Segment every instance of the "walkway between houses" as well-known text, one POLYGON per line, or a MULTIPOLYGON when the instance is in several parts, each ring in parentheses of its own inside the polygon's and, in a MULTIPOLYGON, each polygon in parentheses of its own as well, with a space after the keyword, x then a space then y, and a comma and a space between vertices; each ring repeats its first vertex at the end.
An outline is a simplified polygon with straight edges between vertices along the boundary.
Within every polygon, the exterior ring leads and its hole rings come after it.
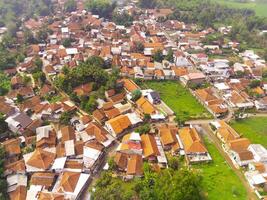
POLYGON ((221 145, 221 143, 219 139, 214 135, 212 131, 208 125, 209 124, 202 124, 201 126, 204 131, 205 135, 206 133, 207 135, 214 144, 220 153, 224 158, 228 164, 236 174, 239 178, 245 187, 247 191, 248 197, 249 200, 256 200, 257 198, 253 190, 250 186, 246 179, 245 178, 242 172, 236 168, 227 154, 223 149, 221 145))

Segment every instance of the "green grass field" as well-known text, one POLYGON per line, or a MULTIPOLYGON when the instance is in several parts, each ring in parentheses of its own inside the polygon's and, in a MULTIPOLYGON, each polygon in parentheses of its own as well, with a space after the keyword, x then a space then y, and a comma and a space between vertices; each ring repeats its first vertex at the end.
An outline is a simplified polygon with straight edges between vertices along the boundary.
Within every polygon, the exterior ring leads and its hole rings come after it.
POLYGON ((228 165, 220 153, 212 143, 205 137, 205 143, 208 150, 213 160, 212 162, 207 164, 203 164, 193 165, 194 168, 200 171, 200 172, 203 177, 203 186, 205 195, 208 200, 216 200, 220 199, 235 200, 247 200, 247 195, 245 187, 242 184, 238 177, 235 173, 228 165))
POLYGON ((234 8, 238 8, 240 9, 245 8, 249 9, 254 10, 257 16, 266 17, 267 17, 267 2, 260 1, 252 2, 244 2, 244 3, 236 1, 237 0, 213 0, 211 1, 217 2, 221 4, 226 5, 229 7, 234 8))
POLYGON ((231 125, 238 133, 243 135, 243 137, 248 137, 246 138, 250 139, 251 143, 261 144, 267 147, 267 117, 253 117, 239 121, 233 121, 231 124, 231 125))
POLYGON ((154 90, 158 92, 159 92, 161 98, 176 114, 179 118, 185 120, 194 119, 207 118, 211 118, 211 114, 193 97, 189 91, 185 88, 177 81, 147 81, 146 83, 145 81, 145 86, 154 90))

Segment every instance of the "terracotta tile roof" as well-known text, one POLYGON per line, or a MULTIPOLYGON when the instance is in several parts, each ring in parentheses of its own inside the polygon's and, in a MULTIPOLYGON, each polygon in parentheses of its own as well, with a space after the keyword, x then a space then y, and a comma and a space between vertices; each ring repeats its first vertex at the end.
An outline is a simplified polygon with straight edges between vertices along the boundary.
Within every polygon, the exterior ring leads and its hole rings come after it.
POLYGON ((5 150, 6 153, 10 155, 19 154, 21 153, 20 144, 20 139, 18 138, 16 139, 10 139, 4 142, 3 141, 3 146, 5 150))
POLYGON ((40 90, 40 95, 43 97, 47 95, 51 92, 54 91, 53 87, 51 85, 45 84, 44 84, 42 88, 40 90))
POLYGON ((121 169, 126 170, 128 161, 128 155, 124 153, 116 152, 114 159, 115 162, 117 166, 121 169))
POLYGON ((17 186, 17 188, 13 191, 8 193, 10 200, 25 200, 26 198, 27 193, 27 189, 26 186, 17 186))
POLYGON ((113 102, 115 104, 123 101, 125 97, 126 93, 125 92, 121 92, 121 93, 115 95, 109 98, 109 100, 113 102))
POLYGON ((88 141, 85 145, 85 146, 101 151, 103 151, 105 147, 100 143, 96 140, 92 140, 88 141))
POLYGON ((186 127, 181 129, 180 128, 179 135, 184 145, 185 152, 188 154, 193 153, 206 153, 207 151, 206 147, 205 147, 200 138, 195 128, 192 128, 186 127))
POLYGON ((84 125, 87 124, 92 121, 92 117, 89 115, 83 115, 81 118, 81 120, 84 125))
POLYGON ((246 150, 250 144, 250 141, 246 138, 240 138, 238 139, 232 140, 228 142, 228 145, 231 150, 235 151, 239 151, 246 150))
POLYGON ((10 172, 16 172, 14 173, 21 172, 25 172, 25 163, 23 159, 21 160, 19 160, 15 162, 9 163, 11 164, 6 164, 4 167, 4 169, 10 172))
POLYGON ((141 142, 143 150, 144 156, 146 158, 152 156, 156 156, 160 155, 159 150, 158 150, 155 138, 152 135, 148 134, 145 134, 141 135, 141 142))
POLYGON ((141 98, 136 101, 137 106, 142 110, 144 114, 154 114, 156 111, 153 105, 146 99, 144 99, 146 98, 142 96, 141 98))
POLYGON ((65 157, 65 147, 64 143, 59 142, 56 147, 56 154, 57 158, 61 157, 65 157))
POLYGON ((90 91, 91 93, 93 89, 93 84, 91 83, 86 83, 88 84, 84 84, 79 86, 74 89, 74 92, 79 96, 85 95, 89 95, 90 91))
POLYGON ((211 105, 207 106, 212 110, 212 112, 216 114, 221 114, 229 112, 228 111, 228 109, 226 108, 224 108, 219 105, 218 105, 214 104, 216 105, 211 105))
POLYGON ((4 114, 5 115, 9 116, 15 113, 15 108, 4 102, 0 102, 0 113, 4 114))
POLYGON ((206 88, 204 89, 199 89, 195 91, 196 95, 204 102, 212 101, 213 100, 218 99, 213 95, 211 94, 213 93, 210 88, 206 88))
MULTIPOLYGON (((160 128, 159 131, 161 141, 164 146, 169 145, 175 144, 178 143, 174 130, 172 133, 171 129, 166 127, 167 128, 163 127, 165 128, 160 128)), ((177 132, 178 134, 178 129, 177 132)))
POLYGON ((228 127, 223 126, 219 128, 218 128, 217 132, 219 133, 222 138, 223 136, 224 141, 227 142, 232 140, 240 138, 238 137, 240 136, 233 131, 231 131, 233 130, 228 128, 228 127))
POLYGON ((58 191, 61 192, 69 192, 73 193, 75 189, 79 179, 80 175, 80 173, 76 172, 65 171, 65 173, 64 171, 61 178, 60 185, 58 191))
POLYGON ((97 141, 101 143, 102 142, 104 142, 108 140, 107 136, 108 132, 101 126, 96 123, 92 122, 93 123, 90 123, 87 127, 85 131, 90 135, 94 135, 97 141))
POLYGON ((105 111, 104 112, 108 119, 114 118, 120 115, 120 112, 118 108, 113 108, 105 111))
POLYGON ((127 169, 127 175, 142 175, 143 173, 143 162, 142 157, 143 156, 135 154, 137 155, 130 155, 130 158, 128 162, 127 169))
POLYGON ((239 94, 235 91, 232 91, 230 101, 231 99, 231 102, 235 104, 240 103, 244 103, 246 100, 239 94))
POLYGON ((33 153, 31 157, 27 162, 28 166, 29 165, 37 168, 46 170, 47 169, 51 166, 54 161, 55 157, 55 154, 41 149, 36 149, 33 153))
POLYGON ((54 129, 53 131, 51 131, 49 132, 49 136, 47 138, 45 137, 40 140, 36 142, 36 147, 39 148, 43 148, 48 146, 49 147, 54 147, 56 144, 56 133, 54 129))
POLYGON ((121 81, 123 82, 124 86, 125 87, 127 91, 132 92, 135 90, 137 90, 141 88, 131 80, 129 79, 122 79, 121 81))
POLYGON ((92 113, 94 118, 99 122, 103 122, 106 117, 104 112, 100 109, 96 109, 96 110, 92 112, 94 113, 92 113))
POLYGON ((32 174, 30 182, 33 185, 39 185, 44 186, 48 189, 49 187, 53 186, 54 180, 56 176, 56 174, 54 173, 45 172, 43 173, 36 173, 32 174))
POLYGON ((24 85, 23 78, 20 76, 13 76, 11 79, 11 85, 13 85, 13 86, 17 84, 19 84, 24 85))
POLYGON ((236 153, 238 154, 241 161, 252 160, 254 159, 254 157, 252 153, 253 152, 251 152, 247 150, 243 150, 239 152, 236 153))
POLYGON ((64 194, 61 194, 49 192, 42 191, 41 193, 40 191, 40 197, 39 195, 38 200, 64 200, 64 194))
POLYGON ((79 160, 67 160, 65 164, 65 168, 74 169, 83 169, 83 162, 79 160))
POLYGON ((163 50, 164 49, 164 45, 163 44, 158 42, 159 43, 144 43, 144 48, 152 48, 158 50, 163 50))
POLYGON ((113 89, 109 89, 111 90, 108 90, 105 92, 107 97, 110 97, 115 95, 116 93, 117 92, 113 89))
POLYGON ((131 126, 131 123, 129 119, 126 115, 121 115, 116 117, 112 119, 111 119, 108 121, 107 122, 112 128, 116 135, 120 134, 122 132, 126 129, 131 126))
POLYGON ((75 131, 72 126, 64 126, 66 127, 62 127, 61 130, 62 136, 61 141, 64 142, 68 140, 75 140, 75 131))
POLYGON ((105 110, 108 110, 114 107, 112 106, 115 105, 111 102, 108 102, 104 103, 102 108, 105 110))
POLYGON ((84 143, 81 139, 81 141, 76 141, 74 146, 75 150, 75 154, 78 155, 83 155, 83 149, 84 143))

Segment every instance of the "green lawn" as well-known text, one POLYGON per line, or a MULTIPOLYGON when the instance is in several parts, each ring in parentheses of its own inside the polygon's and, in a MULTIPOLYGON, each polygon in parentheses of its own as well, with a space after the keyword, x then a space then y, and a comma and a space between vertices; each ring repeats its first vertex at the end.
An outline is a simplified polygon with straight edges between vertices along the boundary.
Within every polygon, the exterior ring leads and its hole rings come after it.
POLYGON ((214 162, 206 164, 193 165, 194 168, 199 170, 203 177, 203 186, 205 194, 208 200, 216 200, 220 199, 225 200, 247 200, 247 195, 245 187, 242 184, 238 177, 235 173, 228 165, 220 153, 214 145, 205 137, 205 143, 208 150, 214 162))
POLYGON ((238 8, 240 9, 245 8, 249 9, 254 10, 257 16, 266 17, 267 17, 267 2, 259 1, 256 0, 256 2, 247 2, 241 3, 243 2, 239 2, 236 0, 213 0, 211 1, 217 2, 221 4, 226 5, 229 7, 234 8, 238 8))
POLYGON ((5 73, 0 72, 0 96, 4 95, 9 91, 11 86, 10 80, 11 79, 4 74, 5 73))
POLYGON ((233 121, 231 124, 231 125, 238 133, 243 135, 243 137, 247 137, 253 143, 261 144, 267 147, 267 117, 253 117, 239 121, 233 121))
POLYGON ((177 81, 147 81, 146 83, 145 81, 145 86, 159 92, 161 98, 176 114, 179 118, 185 120, 201 118, 211 118, 211 114, 193 97, 189 91, 185 88, 177 81))

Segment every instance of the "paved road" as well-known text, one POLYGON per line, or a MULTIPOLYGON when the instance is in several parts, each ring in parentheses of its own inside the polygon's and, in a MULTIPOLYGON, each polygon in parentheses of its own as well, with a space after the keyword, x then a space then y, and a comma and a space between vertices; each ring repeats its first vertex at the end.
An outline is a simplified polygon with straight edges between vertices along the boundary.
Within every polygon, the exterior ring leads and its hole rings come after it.
POLYGON ((224 158, 228 164, 236 174, 238 176, 242 183, 245 187, 247 191, 247 193, 249 200, 254 200, 258 199, 256 196, 256 195, 248 183, 243 174, 240 170, 236 168, 229 157, 223 149, 221 145, 221 143, 219 139, 215 136, 210 128, 207 124, 202 124, 201 127, 213 143, 220 153, 224 158))

